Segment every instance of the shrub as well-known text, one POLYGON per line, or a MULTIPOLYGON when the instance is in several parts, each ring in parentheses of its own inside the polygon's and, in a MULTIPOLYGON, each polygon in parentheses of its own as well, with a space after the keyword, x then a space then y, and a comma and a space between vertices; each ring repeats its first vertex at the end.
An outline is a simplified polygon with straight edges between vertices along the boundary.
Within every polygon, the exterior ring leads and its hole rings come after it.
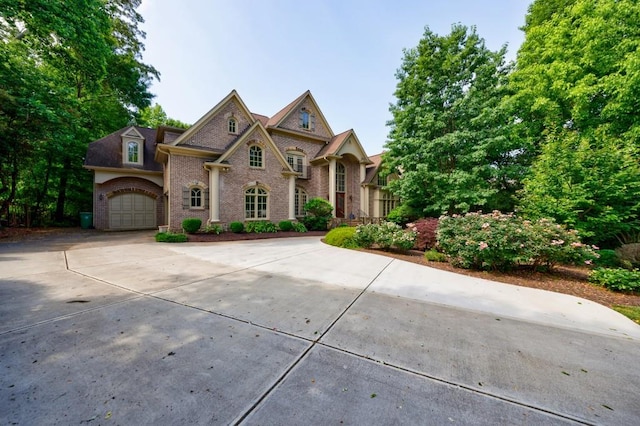
POLYGON ((439 223, 437 234, 439 247, 448 255, 452 264, 459 267, 475 269, 494 269, 505 270, 517 265, 525 264, 548 269, 559 263, 567 264, 590 263, 598 256, 594 251, 595 247, 581 243, 576 231, 569 230, 549 219, 541 219, 535 222, 524 220, 511 214, 503 214, 496 211, 491 214, 469 213, 463 216, 441 217, 439 223))
POLYGON ((327 230, 327 226, 332 216, 333 207, 331 205, 328 201, 320 197, 316 197, 308 201, 304 206, 304 211, 306 212, 306 216, 302 220, 307 229, 323 231, 327 230))
POLYGON ((435 249, 431 249, 427 251, 425 251, 424 256, 426 260, 436 262, 446 262, 447 258, 445 254, 437 251, 435 249))
POLYGON ((294 222, 293 225, 293 230, 296 232, 303 233, 307 232, 307 229, 303 223, 298 222, 294 222))
POLYGON ((277 228, 275 224, 271 222, 267 221, 251 221, 246 223, 245 228, 246 233, 273 233, 277 232, 277 228))
POLYGON ((278 226, 280 230, 287 232, 288 231, 292 231, 294 227, 292 222, 288 220, 283 221, 279 222, 278 226))
POLYGON ((158 242, 176 243, 181 242, 187 242, 188 238, 186 234, 178 234, 172 233, 166 232, 168 233, 157 233, 155 236, 155 240, 158 242))
POLYGON ((414 231, 417 235, 416 241, 414 248, 417 250, 425 251, 434 247, 437 242, 437 238, 436 234, 438 225, 438 218, 425 218, 407 224, 407 229, 414 231))
POLYGON ((199 230, 202 223, 202 220, 198 218, 187 218, 182 221, 182 227, 186 233, 195 233, 199 230))
POLYGON ((613 268, 621 266, 621 263, 615 250, 602 249, 597 251, 599 258, 595 259, 593 263, 599 267, 606 267, 613 268))
POLYGON ((636 292, 640 291, 640 271, 636 269, 634 270, 628 270, 620 268, 596 268, 590 275, 589 280, 594 283, 614 291, 621 291, 625 292, 632 291, 636 292))
POLYGON ((234 221, 236 222, 232 222, 229 224, 229 228, 232 232, 237 233, 242 233, 244 230, 244 224, 241 222, 234 221))
POLYGON ((358 247, 353 238, 356 231, 356 227, 338 227, 340 228, 335 228, 329 231, 325 237, 325 242, 330 245, 339 247, 352 248, 358 247))
POLYGON ((204 232, 210 234, 214 233, 215 234, 219 235, 223 230, 221 226, 218 224, 209 224, 204 228, 204 232))
POLYGON ((392 222, 398 225, 403 226, 410 222, 417 220, 422 214, 416 209, 408 205, 404 204, 395 208, 390 211, 386 218, 387 221, 392 222))
POLYGON ((385 250, 394 247, 402 250, 406 250, 410 249, 415 245, 416 233, 412 231, 405 231, 397 224, 390 222, 384 222, 381 224, 375 224, 359 225, 356 229, 353 240, 358 246, 368 248, 374 245, 385 250))

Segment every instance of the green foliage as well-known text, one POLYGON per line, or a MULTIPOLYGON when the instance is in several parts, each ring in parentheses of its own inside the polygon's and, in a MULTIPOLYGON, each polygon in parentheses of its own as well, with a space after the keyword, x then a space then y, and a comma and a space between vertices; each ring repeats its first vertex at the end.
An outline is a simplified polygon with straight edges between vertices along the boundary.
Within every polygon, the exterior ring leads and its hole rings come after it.
POLYGON ((155 104, 152 106, 148 106, 140 110, 137 119, 137 124, 140 126, 152 128, 157 128, 161 126, 169 126, 183 129, 187 129, 190 125, 175 119, 169 118, 163 109, 159 104, 155 104))
POLYGON ((629 306, 613 305, 612 309, 626 316, 633 321, 640 324, 640 306, 629 306))
POLYGON ((241 233, 243 232, 245 228, 243 223, 242 222, 234 221, 229 224, 229 228, 232 232, 237 233, 241 233))
POLYGON ((278 228, 283 231, 292 231, 294 228, 293 224, 291 221, 287 220, 283 221, 280 221, 278 225, 278 228))
POLYGON ((589 278, 590 281, 613 291, 630 292, 640 292, 640 270, 635 269, 630 271, 630 270, 619 268, 612 269, 606 268, 595 268, 592 272, 589 278))
POLYGON ((395 223, 401 226, 404 226, 408 223, 417 220, 421 216, 420 212, 416 209, 412 207, 407 204, 401 204, 390 211, 386 218, 387 221, 395 223))
POLYGON ((621 266, 621 262, 617 255, 615 250, 601 249, 597 250, 598 258, 593 260, 593 264, 598 267, 617 267, 621 266))
POLYGON ((303 207, 306 214, 301 220, 307 229, 315 231, 322 231, 327 230, 328 223, 331 220, 333 208, 328 201, 320 197, 316 197, 308 201, 303 207))
POLYGON ((525 40, 518 53, 516 69, 510 77, 511 96, 505 102, 505 107, 511 110, 517 124, 513 136, 522 139, 530 157, 538 156, 525 185, 521 207, 532 217, 548 216, 579 230, 586 240, 599 244, 617 235, 640 230, 640 172, 638 148, 640 144, 640 116, 635 113, 640 95, 639 51, 640 45, 640 3, 634 0, 536 0, 529 9, 525 27, 525 40))
POLYGON ((221 225, 217 224, 209 224, 205 226, 204 231, 205 233, 218 235, 223 232, 223 229, 221 225))
POLYGON ((148 90, 153 78, 159 75, 154 68, 140 62, 144 34, 138 27, 143 18, 135 11, 141 0, 90 0, 73 3, 73 7, 63 0, 4 1, 0 9, 0 55, 2 59, 0 67, 0 216, 7 216, 9 209, 16 205, 25 206, 33 224, 41 224, 49 221, 62 222, 70 217, 77 218, 79 212, 91 210, 91 176, 82 166, 88 143, 126 125, 135 109, 147 106, 152 96, 148 90))
POLYGON ((409 250, 414 246, 416 239, 416 233, 412 231, 405 231, 397 224, 390 222, 384 222, 380 224, 357 225, 353 239, 354 243, 360 247, 369 248, 374 246, 386 250, 393 247, 403 250, 409 250))
POLYGON ((424 218, 407 224, 407 228, 417 234, 416 241, 414 247, 417 250, 425 251, 434 247, 437 242, 437 236, 438 218, 424 218))
POLYGON ((198 218, 187 218, 182 221, 182 228, 185 232, 190 233, 195 233, 199 230, 202 223, 202 220, 198 218))
POLYGON ((549 219, 541 219, 535 222, 522 219, 511 214, 503 214, 495 211, 491 214, 469 213, 463 216, 444 216, 440 218, 438 229, 438 244, 454 266, 471 269, 491 269, 506 270, 518 265, 529 265, 550 269, 557 264, 574 264, 585 263, 590 264, 597 255, 594 251, 594 247, 581 243, 576 231, 569 230, 549 219))
POLYGON ((245 231, 248 233, 273 233, 277 232, 277 227, 274 223, 267 221, 248 221, 245 226, 245 231))
POLYGON ((424 257, 427 261, 440 262, 446 262, 447 260, 447 256, 443 253, 439 252, 434 249, 432 249, 424 252, 424 257))
POLYGON ((293 225, 293 230, 296 232, 303 233, 307 232, 307 229, 303 223, 298 222, 294 222, 293 225))
POLYGON ((334 246, 348 248, 354 248, 358 247, 353 238, 356 231, 356 227, 339 227, 331 230, 326 234, 324 241, 328 244, 334 246))
POLYGON ((624 244, 620 247, 615 250, 617 256, 621 263, 621 265, 628 269, 635 267, 640 267, 640 243, 630 243, 628 244, 624 244))
POLYGON ((168 233, 161 233, 163 232, 155 234, 155 240, 158 242, 176 243, 183 242, 187 242, 189 237, 185 234, 179 234, 167 232, 168 233))
POLYGON ((415 207, 427 215, 437 216, 443 213, 465 212, 474 207, 486 205, 495 199, 510 200, 518 187, 521 170, 518 154, 519 140, 509 137, 510 126, 508 117, 499 105, 507 89, 507 75, 511 67, 504 62, 506 47, 497 52, 489 51, 474 29, 459 25, 454 25, 449 36, 438 36, 426 28, 423 37, 415 48, 405 50, 402 65, 395 75, 398 81, 395 93, 397 101, 390 109, 393 116, 387 149, 384 159, 388 169, 401 172, 401 178, 390 181, 388 188, 405 202, 415 207))

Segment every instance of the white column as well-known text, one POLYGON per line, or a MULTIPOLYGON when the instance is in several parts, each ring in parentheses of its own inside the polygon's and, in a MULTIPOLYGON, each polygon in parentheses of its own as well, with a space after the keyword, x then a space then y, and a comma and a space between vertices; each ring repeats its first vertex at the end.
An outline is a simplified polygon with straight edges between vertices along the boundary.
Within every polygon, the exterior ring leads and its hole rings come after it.
POLYGON ((295 220, 296 218, 295 205, 295 181, 296 177, 294 175, 290 175, 289 178, 289 220, 295 220))
POLYGON ((329 200, 330 204, 334 207, 332 215, 335 219, 336 215, 336 158, 331 158, 329 162, 329 200))
POLYGON ((366 189, 363 184, 365 180, 366 176, 366 165, 362 163, 360 165, 360 203, 359 210, 357 216, 361 216, 361 214, 368 214, 368 204, 365 204, 366 199, 366 189))
POLYGON ((220 222, 219 199, 219 168, 215 167, 211 167, 209 170, 209 183, 210 217, 210 222, 220 222))

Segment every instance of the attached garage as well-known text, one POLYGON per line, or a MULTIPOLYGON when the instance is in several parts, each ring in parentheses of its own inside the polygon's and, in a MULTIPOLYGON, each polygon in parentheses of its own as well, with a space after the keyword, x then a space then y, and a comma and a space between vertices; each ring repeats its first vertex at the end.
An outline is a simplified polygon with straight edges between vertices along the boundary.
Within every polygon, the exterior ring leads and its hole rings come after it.
POLYGON ((140 193, 123 193, 115 195, 109 199, 109 228, 115 230, 140 229, 154 228, 157 226, 156 219, 156 200, 150 196, 140 193))

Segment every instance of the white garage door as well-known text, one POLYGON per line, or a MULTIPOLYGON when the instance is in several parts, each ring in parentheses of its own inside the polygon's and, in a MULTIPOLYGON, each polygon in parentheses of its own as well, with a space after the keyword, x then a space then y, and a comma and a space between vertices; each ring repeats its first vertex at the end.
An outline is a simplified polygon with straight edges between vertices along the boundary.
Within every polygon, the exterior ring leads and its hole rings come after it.
POLYGON ((109 225, 110 229, 135 229, 156 228, 156 203, 154 199, 148 196, 137 193, 125 193, 110 198, 109 203, 109 225))

